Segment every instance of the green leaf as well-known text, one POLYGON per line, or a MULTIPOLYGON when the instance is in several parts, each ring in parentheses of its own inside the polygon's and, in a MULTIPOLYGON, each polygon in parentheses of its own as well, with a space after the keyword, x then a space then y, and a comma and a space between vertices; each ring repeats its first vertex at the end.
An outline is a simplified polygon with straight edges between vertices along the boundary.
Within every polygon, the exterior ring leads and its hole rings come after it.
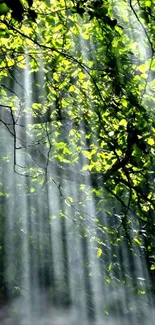
POLYGON ((142 245, 142 243, 140 239, 136 237, 132 240, 137 244, 140 245, 142 245))
POLYGON ((1 3, 0 6, 0 15, 7 14, 10 9, 9 9, 5 3, 1 3))
POLYGON ((9 37, 9 34, 7 30, 3 28, 0 28, 0 37, 7 38, 9 37))
POLYGON ((127 100, 123 99, 122 101, 122 105, 125 107, 129 106, 128 105, 128 104, 127 100))
POLYGON ((138 290, 138 294, 142 294, 142 295, 146 294, 146 291, 144 290, 138 290))
POLYGON ((143 73, 145 73, 148 69, 149 68, 147 64, 142 64, 142 65, 138 67, 138 70, 143 73))
POLYGON ((98 248, 97 251, 97 257, 100 258, 102 254, 103 253, 101 248, 98 248))
POLYGON ((107 315, 108 317, 109 313, 107 309, 107 306, 104 306, 104 311, 105 315, 107 315))
POLYGON ((124 119, 122 119, 119 123, 119 125, 126 126, 127 125, 127 121, 124 119))
POLYGON ((72 84, 69 88, 70 93, 71 92, 74 92, 75 90, 75 88, 72 84))
POLYGON ((95 193, 96 196, 99 197, 101 196, 101 190, 94 189, 92 190, 94 194, 95 193))
POLYGON ((151 146, 155 145, 154 144, 154 139, 153 138, 149 138, 148 140, 147 138, 147 143, 151 146))
POLYGON ((80 80, 81 80, 85 79, 86 75, 82 72, 78 73, 78 76, 80 80))
POLYGON ((33 193, 35 192, 35 188, 33 187, 31 187, 30 192, 33 193))
POLYGON ((145 3, 146 8, 147 7, 151 7, 152 3, 152 1, 147 0, 145 3))
POLYGON ((111 279, 109 278, 107 278, 105 279, 108 284, 112 283, 111 282, 111 279))

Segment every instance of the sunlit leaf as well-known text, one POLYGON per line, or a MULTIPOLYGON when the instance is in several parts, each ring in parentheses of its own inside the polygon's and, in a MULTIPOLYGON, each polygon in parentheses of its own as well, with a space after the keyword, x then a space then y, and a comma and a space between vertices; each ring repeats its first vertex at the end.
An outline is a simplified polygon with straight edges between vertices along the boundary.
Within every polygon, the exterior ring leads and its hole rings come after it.
POLYGON ((73 85, 69 87, 69 91, 73 92, 75 89, 75 87, 73 85))
POLYGON ((98 248, 97 251, 97 257, 100 258, 102 254, 103 253, 101 248, 98 248))
POLYGON ((140 239, 136 237, 132 240, 136 243, 136 244, 141 245, 142 243, 140 239))
POLYGON ((155 145, 154 144, 154 139, 153 138, 149 138, 148 140, 147 138, 147 143, 151 146, 155 145))
POLYGON ((112 269, 112 263, 110 263, 108 267, 108 268, 109 273, 112 269))
POLYGON ((107 315, 108 317, 109 313, 106 306, 105 305, 104 310, 105 315, 107 315))
POLYGON ((127 125, 127 121, 124 119, 122 119, 119 123, 119 125, 126 126, 127 125))
POLYGON ((35 192, 35 188, 33 186, 30 190, 31 193, 34 193, 35 192))
POLYGON ((147 0, 148 1, 145 1, 146 8, 147 7, 151 7, 152 5, 152 1, 147 0))
POLYGON ((83 72, 79 72, 78 75, 79 79, 83 80, 83 78, 84 80, 86 76, 83 72))

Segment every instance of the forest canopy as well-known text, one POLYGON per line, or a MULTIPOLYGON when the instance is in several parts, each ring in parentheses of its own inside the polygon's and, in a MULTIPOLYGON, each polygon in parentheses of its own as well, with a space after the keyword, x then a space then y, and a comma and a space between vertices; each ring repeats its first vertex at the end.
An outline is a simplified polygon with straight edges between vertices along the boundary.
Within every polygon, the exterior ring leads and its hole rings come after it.
MULTIPOLYGON (((129 255, 140 256, 146 260, 149 276, 153 284, 155 265, 155 244, 154 240, 155 224, 154 218, 155 198, 154 184, 155 180, 155 123, 154 116, 155 94, 155 42, 154 38, 155 26, 155 1, 134 1, 100 0, 75 1, 63 0, 58 1, 22 0, 0 0, 0 7, 0 116, 0 122, 10 136, 7 146, 8 152, 6 157, 1 150, 2 169, 11 159, 12 165, 12 172, 28 179, 30 186, 26 188, 26 194, 36 194, 40 191, 44 191, 48 183, 55 183, 69 210, 74 208, 74 198, 63 191, 65 182, 70 182, 78 187, 81 196, 84 195, 85 199, 80 199, 73 214, 76 223, 82 225, 80 236, 87 237, 90 229, 83 223, 84 217, 78 209, 88 204, 91 195, 95 203, 96 214, 93 222, 98 230, 96 235, 90 235, 90 241, 95 242, 97 250, 97 258, 102 259, 108 251, 107 236, 109 236, 111 246, 121 250, 124 242, 129 251, 129 255)), ((119 279, 120 261, 115 262, 114 254, 112 264, 107 263, 106 279, 110 284, 115 277, 119 279), (113 267, 114 276, 110 276, 113 267)), ((12 198, 8 185, 4 188, 5 179, 8 175, 3 175, 1 186, 1 203, 12 198)), ((136 292, 144 291, 134 282, 136 292)), ((134 279, 133 263, 129 271, 134 279)), ((124 282, 126 278, 126 271, 122 270, 124 282)), ((147 290, 155 291, 154 285, 147 290)))

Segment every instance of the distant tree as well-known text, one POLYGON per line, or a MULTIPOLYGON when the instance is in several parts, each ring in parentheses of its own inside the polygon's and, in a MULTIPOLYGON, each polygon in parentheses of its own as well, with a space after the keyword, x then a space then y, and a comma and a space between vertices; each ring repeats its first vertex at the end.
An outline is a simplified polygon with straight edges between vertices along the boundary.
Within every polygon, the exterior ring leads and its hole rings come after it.
MULTIPOLYGON (((95 221, 99 236, 95 239, 98 250, 98 257, 102 260, 102 242, 107 244, 106 249, 108 252, 107 235, 111 238, 111 245, 116 248, 119 255, 125 242, 131 261, 129 272, 134 277, 134 263, 132 259, 133 253, 146 259, 150 277, 153 282, 155 266, 154 261, 155 251, 154 236, 155 226, 154 219, 155 197, 154 185, 155 165, 154 151, 155 147, 155 128, 154 117, 155 85, 154 73, 155 69, 154 48, 153 1, 138 1, 135 6, 131 1, 127 2, 121 1, 118 8, 118 2, 113 0, 113 7, 110 1, 52 1, 51 5, 43 1, 19 1, 14 2, 8 1, 1 2, 0 7, 0 46, 1 52, 0 69, 1 87, 0 120, 14 139, 14 172, 34 178, 42 179, 42 190, 50 179, 55 177, 61 196, 63 187, 62 178, 79 184, 79 189, 89 197, 88 184, 92 186, 90 190, 96 203, 96 217, 95 221), (18 155, 20 151, 26 156, 23 166, 18 161, 18 155), (105 223, 104 214, 109 215, 108 224, 105 223), (121 15, 118 10, 122 7, 121 15), (8 8, 6 12, 5 4, 8 8)), ((114 274, 119 278, 120 262, 113 262, 114 274)), ((64 199, 67 205, 72 205, 72 198, 64 199)), ((109 264, 107 271, 109 282, 111 266, 109 264)), ((88 253, 83 250, 86 260, 88 253)), ((126 276, 122 269, 124 280, 126 276)), ((91 291, 87 282, 87 289, 91 291)))

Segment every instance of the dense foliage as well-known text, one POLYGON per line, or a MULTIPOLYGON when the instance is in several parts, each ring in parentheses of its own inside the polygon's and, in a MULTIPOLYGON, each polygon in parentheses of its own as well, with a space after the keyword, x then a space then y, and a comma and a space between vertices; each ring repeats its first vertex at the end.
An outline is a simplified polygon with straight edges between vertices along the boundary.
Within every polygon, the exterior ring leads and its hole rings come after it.
MULTIPOLYGON (((127 277, 131 275, 134 293, 144 294, 145 290, 136 277, 136 268, 134 260, 140 257, 146 262, 146 269, 153 284, 155 265, 155 244, 154 240, 155 224, 154 218, 155 198, 154 185, 155 163, 155 131, 154 114, 155 92, 155 59, 154 55, 155 45, 154 39, 155 23, 154 1, 116 1, 89 0, 85 1, 43 1, 8 1, 0 1, 0 69, 1 87, 0 120, 12 138, 8 144, 7 157, 1 152, 2 167, 9 161, 13 151, 13 172, 28 178, 27 193, 36 194, 45 190, 47 184, 54 181, 67 207, 68 216, 72 210, 72 217, 76 224, 80 225, 80 236, 86 241, 87 236, 96 248, 97 257, 101 260, 101 265, 108 285, 113 285, 114 279, 127 283, 127 277), (90 226, 85 223, 85 216, 82 212, 92 198, 95 203, 94 232, 90 234, 90 226), (64 183, 69 181, 78 186, 80 195, 75 209, 74 197, 63 192, 64 183), (122 264, 122 250, 125 246, 130 262, 126 262, 126 268, 122 264), (19 159, 20 151, 24 158, 22 165, 19 159), (109 246, 111 251, 109 261, 109 246)), ((8 186, 3 174, 1 186, 2 209, 1 222, 5 226, 4 200, 13 200, 8 186)), ((150 287, 148 279, 147 292, 155 290, 154 286, 150 287)), ((3 261, 6 255, 2 248, 0 252, 3 261)), ((60 211, 60 218, 64 216, 63 207, 60 211)), ((31 244, 35 245, 31 237, 31 244)))

